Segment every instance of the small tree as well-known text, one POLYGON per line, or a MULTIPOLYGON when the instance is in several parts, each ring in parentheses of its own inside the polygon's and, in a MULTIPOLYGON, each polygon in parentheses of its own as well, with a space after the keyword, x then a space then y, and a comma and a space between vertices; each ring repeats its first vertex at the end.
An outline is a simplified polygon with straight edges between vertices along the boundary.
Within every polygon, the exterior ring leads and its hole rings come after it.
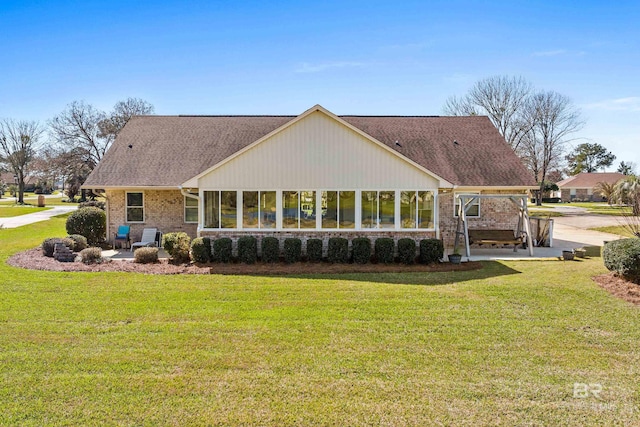
POLYGON ((39 139, 43 131, 39 124, 33 121, 18 121, 7 119, 0 122, 0 163, 6 163, 17 179, 18 203, 24 204, 24 195, 25 179, 27 175, 28 168, 34 159, 36 151, 39 145, 39 139))

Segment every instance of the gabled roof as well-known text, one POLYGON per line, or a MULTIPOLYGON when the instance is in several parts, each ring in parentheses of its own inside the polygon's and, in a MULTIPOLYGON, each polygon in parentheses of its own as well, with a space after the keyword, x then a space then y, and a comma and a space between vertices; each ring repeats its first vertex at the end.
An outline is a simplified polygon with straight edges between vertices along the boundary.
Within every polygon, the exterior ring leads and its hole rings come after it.
MULTIPOLYGON (((131 187, 177 187, 294 120, 300 116, 135 116, 128 122, 104 157, 85 182, 85 188, 131 187)), ((455 185, 464 186, 536 186, 529 173, 486 116, 461 117, 395 116, 337 116, 343 121, 414 163, 455 185)), ((326 111, 319 105, 302 114, 313 110, 326 111)))
POLYGON ((614 184, 626 177, 624 174, 616 172, 603 172, 601 173, 580 173, 574 176, 569 177, 555 184, 560 188, 583 188, 590 189, 595 187, 598 183, 603 182, 614 184))

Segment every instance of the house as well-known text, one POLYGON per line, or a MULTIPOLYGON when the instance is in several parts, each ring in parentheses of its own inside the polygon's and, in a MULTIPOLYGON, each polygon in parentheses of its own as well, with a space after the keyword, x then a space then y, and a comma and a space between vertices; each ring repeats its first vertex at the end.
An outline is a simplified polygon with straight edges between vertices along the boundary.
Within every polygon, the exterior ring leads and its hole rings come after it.
POLYGON ((582 201, 606 201, 606 198, 597 191, 596 186, 600 183, 607 183, 613 185, 627 176, 617 172, 603 172, 601 173, 580 173, 556 183, 559 189, 561 199, 563 202, 582 201))
MULTIPOLYGON (((238 238, 243 235, 288 237, 293 236, 327 238, 332 236, 409 237, 419 240, 429 237, 451 239, 457 222, 454 198, 457 194, 525 194, 536 185, 530 174, 487 117, 389 116, 337 116, 317 104, 298 116, 137 116, 132 118, 86 181, 83 187, 104 195, 107 201, 108 236, 121 224, 130 224, 133 238, 140 235, 144 227, 156 227, 164 232, 183 231, 191 235, 238 238)), ((487 198, 473 201, 467 212, 469 227, 513 229, 518 220, 518 207, 506 199, 487 198)))

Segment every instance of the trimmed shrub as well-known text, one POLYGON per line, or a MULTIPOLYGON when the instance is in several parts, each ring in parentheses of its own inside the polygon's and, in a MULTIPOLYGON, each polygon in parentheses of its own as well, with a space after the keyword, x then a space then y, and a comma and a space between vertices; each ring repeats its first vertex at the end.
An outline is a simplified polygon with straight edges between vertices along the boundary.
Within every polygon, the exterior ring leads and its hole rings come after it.
POLYGON ((323 241, 320 239, 313 238, 307 240, 306 245, 306 252, 308 261, 313 262, 321 262, 323 258, 323 241))
POLYGON ((444 246, 442 241, 438 239, 424 239, 420 241, 420 249, 419 247, 420 255, 420 263, 425 264, 437 263, 441 259, 444 257, 444 246))
POLYGON ((402 238, 398 240, 398 251, 399 261, 404 264, 409 265, 415 263, 416 253, 416 243, 414 239, 408 238, 402 238))
POLYGON ((190 238, 185 232, 175 232, 173 233, 168 233, 163 235, 163 246, 174 262, 179 263, 185 263, 190 261, 190 238))
POLYGON ((352 240, 352 253, 353 261, 358 264, 366 264, 370 261, 371 253, 371 242, 369 238, 365 237, 360 237, 352 240))
POLYGON ((232 239, 224 237, 215 240, 213 244, 213 260, 224 263, 229 263, 232 258, 232 239))
POLYGON ((99 263, 103 261, 102 254, 102 249, 98 247, 89 247, 81 250, 79 254, 81 257, 82 262, 86 264, 90 264, 99 263))
POLYGON ((134 254, 134 262, 137 263, 143 264, 158 263, 158 253, 159 249, 156 247, 143 247, 136 250, 134 254))
POLYGON ((75 235, 70 235, 66 237, 74 241, 74 247, 71 249, 75 252, 79 252, 87 248, 88 244, 87 240, 84 236, 77 234, 73 234, 75 235))
POLYGON ((603 258, 605 267, 609 270, 617 273, 626 279, 640 284, 640 238, 629 238, 612 241, 604 245, 603 252, 603 258))
POLYGON ((79 208, 91 207, 95 207, 100 209, 104 211, 105 209, 106 211, 106 203, 102 201, 98 201, 94 200, 92 201, 88 201, 79 203, 79 208))
POLYGON ((274 263, 279 261, 280 250, 279 247, 279 240, 274 237, 263 237, 261 243, 262 261, 266 263, 274 263))
POLYGON ((302 249, 302 241, 298 238, 286 238, 284 241, 284 258, 285 262, 289 264, 299 262, 301 258, 302 249))
POLYGON ((104 211, 96 207, 88 207, 84 208, 81 208, 75 211, 67 218, 66 225, 66 230, 69 235, 79 234, 85 237, 90 245, 94 245, 104 241, 106 237, 106 215, 104 211))
POLYGON ((195 239, 191 242, 191 257, 194 262, 201 263, 208 263, 211 257, 210 242, 209 238, 204 238, 200 237, 195 239))
POLYGON ((394 248, 395 246, 393 238, 378 238, 375 242, 375 256, 378 263, 390 264, 394 262, 394 248))
POLYGON ((248 264, 252 264, 256 262, 257 258, 257 239, 252 236, 243 236, 238 239, 238 256, 241 262, 248 264))
POLYGON ((346 238, 336 237, 331 237, 328 242, 328 261, 332 263, 348 263, 348 241, 346 238))
POLYGON ((64 243, 69 249, 73 250, 75 243, 72 239, 66 238, 48 238, 43 241, 41 246, 43 251, 43 255, 47 257, 53 257, 54 252, 56 243, 64 243))

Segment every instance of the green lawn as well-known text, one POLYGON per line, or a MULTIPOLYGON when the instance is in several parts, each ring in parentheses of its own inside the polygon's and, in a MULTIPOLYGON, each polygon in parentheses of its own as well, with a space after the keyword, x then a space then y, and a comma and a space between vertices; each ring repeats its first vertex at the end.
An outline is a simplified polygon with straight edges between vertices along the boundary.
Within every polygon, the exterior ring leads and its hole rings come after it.
POLYGON ((610 205, 605 202, 578 202, 567 204, 567 206, 570 206, 587 208, 589 213, 599 214, 604 215, 623 215, 631 213, 630 207, 624 206, 610 205))
POLYGON ((600 227, 592 228, 592 230, 600 231, 602 232, 620 235, 626 237, 636 237, 636 236, 623 226, 606 226, 604 227, 600 227))
MULTIPOLYGON (((166 276, 114 273, 90 274, 27 271, 6 266, 3 261, 13 252, 36 246, 46 237, 64 234, 64 219, 55 219, 25 227, 0 231, 0 425, 420 425, 637 425, 640 421, 640 309, 615 298, 599 288, 589 277, 605 272, 600 258, 570 262, 553 261, 487 262, 481 271, 453 273, 371 274, 304 277, 166 276), (599 397, 574 398, 574 383, 592 384, 591 389, 603 388, 599 397)), ((577 396, 585 396, 580 385, 577 396)))
POLYGON ((50 209, 46 207, 42 208, 31 206, 20 206, 22 205, 6 206, 0 205, 0 218, 4 218, 18 216, 50 209))

